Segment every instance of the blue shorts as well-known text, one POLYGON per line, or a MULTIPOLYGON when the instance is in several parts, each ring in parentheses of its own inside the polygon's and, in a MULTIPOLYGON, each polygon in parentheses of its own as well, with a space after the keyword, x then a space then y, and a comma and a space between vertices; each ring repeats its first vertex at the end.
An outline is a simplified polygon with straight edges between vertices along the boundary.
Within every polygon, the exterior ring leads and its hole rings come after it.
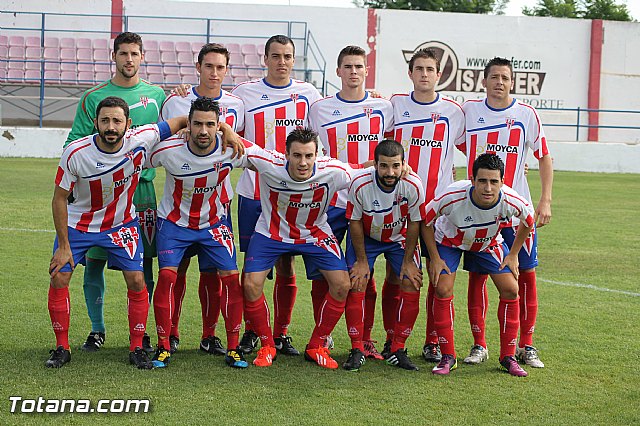
MULTIPOLYGON (((492 246, 489 251, 478 252, 468 251, 464 251, 458 248, 446 246, 437 243, 437 247, 439 255, 445 262, 453 274, 457 269, 463 252, 465 256, 464 263, 464 269, 467 270, 467 265, 473 268, 471 271, 485 274, 496 274, 509 273, 512 271, 507 267, 499 270, 502 261, 509 252, 507 245, 503 243, 499 245, 492 246)), ((447 274, 443 270, 440 274, 447 274)))
POLYGON ((259 272, 270 270, 280 256, 288 254, 293 255, 302 255, 305 265, 306 273, 309 280, 321 278, 320 270, 347 270, 344 255, 339 245, 333 236, 320 243, 294 244, 275 241, 261 234, 256 232, 251 239, 245 257, 244 272, 259 272))
POLYGON ((247 252, 251 238, 255 230, 257 221, 262 211, 261 207, 260 200, 255 200, 238 195, 238 220, 240 251, 243 252, 247 252))
POLYGON ((341 244, 348 229, 349 224, 346 218, 346 209, 339 208, 334 206, 329 206, 327 213, 327 221, 331 228, 334 235, 339 243, 341 244))
POLYGON ((221 221, 209 228, 199 230, 182 227, 162 218, 158 218, 158 235, 157 242, 159 267, 177 267, 188 250, 194 250, 198 257, 200 272, 210 272, 214 270, 232 271, 237 270, 236 257, 236 252, 232 233, 225 221, 221 221))
MULTIPOLYGON (((537 251, 537 233, 535 227, 525 241, 521 249, 518 254, 519 269, 521 270, 532 269, 538 266, 537 251)), ((501 230, 501 234, 506 244, 509 248, 511 247, 515 238, 515 229, 511 227, 506 227, 501 230)), ((463 269, 472 272, 483 273, 476 269, 474 264, 466 261, 467 257, 465 254, 465 259, 463 269)))
MULTIPOLYGON (((221 219, 221 222, 225 224, 233 234, 233 227, 231 214, 230 203, 223 206, 225 207, 226 213, 221 219)), ((191 245, 185 252, 183 258, 189 258, 193 257, 197 255, 199 251, 197 245, 191 245)))
MULTIPOLYGON (((390 263, 395 274, 399 277, 405 252, 404 244, 396 242, 381 242, 365 236, 364 239, 365 249, 370 270, 373 271, 375 262, 377 258, 380 254, 384 254, 385 259, 390 263)), ((346 258, 349 269, 352 268, 356 260, 356 255, 349 233, 347 239, 346 258)), ((421 268, 421 263, 418 249, 414 254, 414 261, 419 268, 421 268)))
MULTIPOLYGON (((122 225, 102 232, 87 232, 79 231, 72 227, 68 227, 68 237, 75 265, 79 264, 86 265, 85 256, 88 250, 92 247, 100 247, 106 250, 107 254, 108 268, 126 271, 143 271, 143 259, 144 253, 142 241, 137 219, 122 225)), ((71 266, 68 263, 60 269, 60 272, 72 272, 71 266)), ((56 237, 54 241, 54 254, 58 246, 58 238, 56 237)))

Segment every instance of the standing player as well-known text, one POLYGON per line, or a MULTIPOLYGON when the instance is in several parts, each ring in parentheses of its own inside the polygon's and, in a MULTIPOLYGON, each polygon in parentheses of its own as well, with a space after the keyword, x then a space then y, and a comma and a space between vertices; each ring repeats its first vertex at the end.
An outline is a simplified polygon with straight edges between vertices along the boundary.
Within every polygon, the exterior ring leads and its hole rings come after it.
MULTIPOLYGON (((133 128, 143 125, 157 122, 160 108, 165 98, 163 89, 140 79, 138 73, 140 65, 144 58, 142 39, 137 33, 125 32, 118 35, 114 40, 112 57, 116 70, 113 78, 86 91, 83 95, 78 105, 72 128, 66 141, 65 146, 75 140, 92 134, 95 130, 94 124, 96 107, 101 100, 108 96, 116 96, 125 100, 129 107, 133 128)), ((103 304, 105 291, 104 270, 107 258, 105 250, 97 247, 89 250, 87 254, 87 263, 84 273, 84 282, 83 286, 88 314, 92 325, 91 331, 81 349, 92 352, 99 350, 104 343, 106 330, 104 321, 103 304)), ((139 219, 144 247, 144 278, 150 297, 153 292, 153 258, 156 254, 155 239, 156 198, 152 180, 156 177, 154 169, 144 169, 141 174, 139 184, 133 200, 139 219)), ((144 348, 153 352, 148 335, 145 335, 144 348)))
MULTIPOLYGON (((435 91, 435 87, 441 76, 439 60, 432 49, 424 49, 415 53, 410 60, 408 74, 413 83, 414 89, 410 94, 396 94, 390 99, 394 109, 394 139, 403 145, 408 165, 421 179, 424 186, 427 203, 455 181, 452 172, 455 146, 464 142, 464 115, 461 108, 455 101, 443 97, 435 91)), ((427 362, 439 362, 441 357, 438 339, 433 322, 433 303, 434 287, 429 285, 426 299, 427 315, 427 326, 423 357, 427 362)), ((399 286, 385 285, 383 289, 383 315, 388 344, 392 341, 395 310, 384 307, 395 306, 399 298, 399 286)), ((428 265, 428 251, 421 241, 423 255, 428 265)))
MULTIPOLYGON (((401 179, 404 163, 404 151, 400 144, 392 140, 384 140, 376 146, 374 154, 374 168, 369 168, 355 174, 349 189, 346 216, 349 221, 349 233, 346 256, 351 275, 352 287, 362 291, 368 282, 378 255, 384 254, 394 272, 389 279, 391 285, 401 288, 395 316, 393 339, 386 357, 387 363, 409 370, 418 370, 406 354, 405 342, 412 330, 419 311, 419 290, 422 285, 422 275, 417 245, 424 204, 424 192, 422 183, 416 174, 412 173, 401 179)), ((356 372, 366 360, 362 347, 353 348, 343 368, 356 372)))
MULTIPOLYGON (((511 97, 510 92, 513 88, 513 69, 510 61, 503 58, 494 58, 485 66, 483 83, 487 93, 486 99, 467 101, 463 106, 466 122, 466 151, 470 170, 474 160, 480 153, 495 153, 505 162, 505 183, 527 199, 532 204, 525 172, 525 163, 528 149, 532 150, 534 156, 538 159, 541 183, 541 196, 535 211, 535 215, 538 227, 548 224, 551 218, 551 208, 553 168, 540 118, 534 108, 511 97)), ((519 360, 533 367, 540 368, 544 367, 532 342, 538 307, 535 268, 538 264, 537 255, 537 233, 534 228, 519 254, 520 336, 517 353, 519 360)), ((470 267, 465 269, 469 270, 469 317, 474 338, 474 345, 469 356, 464 361, 473 365, 488 359, 485 337, 485 315, 487 307, 486 275, 470 267)), ((518 221, 503 228, 502 233, 507 245, 512 245, 518 221)))
MULTIPOLYGON (((292 79, 291 74, 295 61, 295 45, 289 37, 282 35, 274 35, 266 42, 264 61, 267 67, 267 78, 241 83, 231 92, 243 100, 245 107, 245 126, 244 137, 263 148, 279 152, 284 154, 287 135, 294 129, 307 126, 309 106, 321 97, 317 89, 312 84, 292 79)), ((299 355, 298 351, 293 347, 287 333, 297 292, 293 257, 286 254, 275 264, 276 274, 274 293, 274 337, 279 353, 290 355, 299 355)), ((261 208, 259 183, 253 171, 245 170, 240 178, 236 189, 239 196, 238 221, 240 240, 240 250, 246 253, 250 239, 254 232, 261 208)), ((241 340, 240 349, 247 353, 252 352, 259 340, 248 322, 245 334, 241 340)))
MULTIPOLYGON (((200 76, 199 86, 190 88, 186 96, 179 96, 175 94, 168 96, 162 107, 160 114, 161 119, 188 114, 193 101, 201 97, 211 98, 218 102, 221 122, 226 122, 235 132, 242 132, 244 125, 244 105, 241 99, 222 89, 222 82, 228 70, 228 64, 230 55, 228 50, 220 44, 210 43, 204 45, 199 52, 196 68, 200 76)), ((213 354, 225 355, 227 353, 220 339, 214 334, 220 313, 220 300, 222 289, 221 279, 216 272, 201 271, 198 292, 201 304, 203 328, 200 350, 213 354)), ((177 349, 179 344, 179 320, 186 288, 186 272, 190 262, 189 257, 185 257, 178 268, 173 293, 174 297, 170 338, 170 352, 174 353, 177 349)), ((230 180, 226 178, 224 191, 220 194, 223 199, 223 204, 228 208, 233 194, 233 190, 230 180)), ((229 211, 224 216, 227 221, 227 227, 232 228, 229 211)))
POLYGON ((118 97, 107 97, 96 106, 94 126, 98 129, 98 134, 88 136, 73 142, 64 150, 56 176, 52 208, 56 234, 53 256, 49 267, 51 278, 48 299, 48 306, 54 332, 56 336, 56 348, 46 362, 47 367, 59 368, 71 360, 68 335, 70 308, 68 288, 74 266, 79 263, 85 264, 85 254, 91 247, 98 246, 106 250, 110 267, 122 270, 128 289, 128 312, 130 335, 130 362, 140 368, 149 370, 153 366, 147 354, 141 347, 147 319, 149 303, 143 275, 143 251, 140 242, 140 232, 133 202, 134 194, 147 154, 157 142, 171 135, 186 125, 186 119, 182 117, 128 131, 131 125, 128 104, 118 97), (71 194, 73 201, 68 203, 71 194))
MULTIPOLYGON (((336 72, 342 83, 341 91, 334 96, 326 97, 312 105, 309 115, 311 127, 318 132, 327 155, 347 163, 361 164, 373 159, 375 147, 386 136, 392 136, 393 120, 393 107, 388 100, 381 98, 372 98, 365 90, 364 83, 369 70, 366 64, 366 52, 359 46, 346 46, 338 55, 336 72)), ((376 293, 375 282, 372 276, 365 290, 351 291, 347 300, 346 321, 353 348, 364 347, 364 352, 367 357, 382 359, 370 337, 374 320, 376 293), (364 314, 356 309, 364 305, 364 314)), ((347 191, 340 191, 332 201, 328 212, 329 222, 335 235, 341 241, 348 226, 345 216, 347 196, 347 191)), ((326 292, 327 284, 321 280, 315 280, 312 287, 312 298, 316 315, 326 292)))
POLYGON ((474 161, 472 168, 472 181, 458 181, 448 187, 443 195, 434 199, 428 204, 423 235, 430 254, 429 276, 435 289, 434 304, 434 320, 442 352, 442 359, 432 372, 437 375, 447 375, 457 367, 453 326, 454 318, 453 289, 457 267, 464 251, 466 263, 482 273, 490 275, 500 294, 500 302, 498 308, 498 318, 500 326, 500 366, 510 374, 523 377, 528 373, 520 367, 514 357, 519 324, 518 283, 518 252, 534 225, 533 208, 523 197, 504 184, 504 164, 498 156, 491 154, 483 154, 474 161), (510 252, 500 233, 501 227, 516 217, 521 220, 510 252))

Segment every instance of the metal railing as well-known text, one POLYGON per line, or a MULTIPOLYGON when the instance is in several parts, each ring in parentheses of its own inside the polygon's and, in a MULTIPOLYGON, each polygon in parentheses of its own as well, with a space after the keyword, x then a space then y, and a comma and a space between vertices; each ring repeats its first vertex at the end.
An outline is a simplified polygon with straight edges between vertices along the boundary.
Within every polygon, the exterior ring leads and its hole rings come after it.
POLYGON ((583 113, 596 113, 631 114, 640 114, 640 110, 601 109, 585 108, 578 107, 576 108, 535 108, 539 111, 559 111, 576 112, 575 123, 543 123, 544 127, 552 127, 575 128, 576 141, 580 141, 580 129, 606 129, 629 130, 640 130, 640 126, 627 126, 603 124, 592 125, 584 122, 585 120, 582 116, 583 113))

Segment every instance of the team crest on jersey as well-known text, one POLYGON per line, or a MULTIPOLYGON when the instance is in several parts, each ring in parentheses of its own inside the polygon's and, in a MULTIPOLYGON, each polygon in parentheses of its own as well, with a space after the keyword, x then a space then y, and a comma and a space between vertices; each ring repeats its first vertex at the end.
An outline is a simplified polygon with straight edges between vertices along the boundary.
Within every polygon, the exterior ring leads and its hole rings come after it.
POLYGON ((146 109, 147 105, 148 105, 149 101, 148 97, 144 96, 141 96, 140 98, 140 102, 145 109, 146 109))
POLYGON ((123 227, 112 233, 108 234, 113 244, 121 248, 123 247, 132 260, 133 259, 138 247, 139 236, 137 227, 123 227))
POLYGON ((319 183, 317 182, 311 182, 313 183, 309 183, 309 188, 311 189, 315 189, 319 188, 319 183))
POLYGON ((441 114, 436 112, 432 112, 431 115, 432 122, 435 123, 440 119, 441 114))
POLYGON ((297 102, 299 97, 299 94, 295 93, 296 94, 290 94, 290 97, 293 102, 297 102))
POLYGON ((157 220, 156 210, 150 209, 146 209, 146 210, 138 212, 139 225, 142 232, 148 244, 151 245, 156 231, 156 218, 157 220))
POLYGON ((336 239, 332 234, 322 239, 318 239, 314 244, 316 246, 326 250, 333 254, 340 259, 342 256, 341 250, 338 243, 336 239))
POLYGON ((209 229, 209 232, 214 240, 226 248, 230 256, 233 256, 234 252, 234 246, 233 235, 230 229, 225 225, 223 224, 213 229, 209 229))
POLYGON ((228 107, 220 106, 219 107, 219 115, 222 117, 226 116, 228 112, 228 107))
POLYGON ((515 118, 507 117, 505 120, 508 129, 510 129, 516 121, 515 118))
POLYGON ((215 162, 217 163, 213 163, 212 167, 213 171, 218 172, 222 169, 223 163, 219 162, 215 162))
POLYGON ((369 107, 363 107, 363 110, 365 114, 368 118, 373 114, 373 108, 369 107))
POLYGON ((133 161, 135 155, 133 151, 127 151, 129 152, 125 153, 125 156, 128 160, 133 161))

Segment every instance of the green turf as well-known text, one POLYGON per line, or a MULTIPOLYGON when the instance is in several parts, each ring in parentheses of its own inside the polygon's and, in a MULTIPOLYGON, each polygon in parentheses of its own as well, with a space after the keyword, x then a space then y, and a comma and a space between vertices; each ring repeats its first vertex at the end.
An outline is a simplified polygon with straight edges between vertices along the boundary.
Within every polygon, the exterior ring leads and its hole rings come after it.
MULTIPOLYGON (((422 370, 413 374, 370 360, 360 372, 326 371, 299 358, 278 358, 272 368, 237 371, 225 366, 222 358, 197 353, 200 325, 196 267, 190 269, 182 321, 181 347, 167 370, 138 371, 127 364, 126 287, 120 274, 109 271, 106 301, 107 341, 101 352, 89 355, 76 349, 90 331, 81 288, 82 270, 80 266, 71 283, 71 321, 72 363, 60 370, 45 370, 43 363, 55 342, 47 311, 48 265, 54 233, 21 230, 53 230, 50 206, 57 160, 0 159, 0 259, 0 338, 0 424, 85 423, 89 422, 171 424, 207 423, 220 424, 540 424, 640 424, 640 387, 636 368, 640 362, 640 284, 639 239, 636 216, 640 209, 639 176, 557 172, 554 187, 552 224, 540 230, 539 313, 535 343, 547 368, 540 370, 529 369, 529 378, 517 379, 498 371, 497 291, 491 289, 487 336, 491 359, 482 365, 473 367, 462 365, 448 377, 433 377, 429 367, 419 356, 425 334, 424 308, 408 345, 409 353, 422 370), (151 399, 152 412, 147 414, 93 414, 85 415, 9 414, 11 395, 34 398, 122 399, 151 399), (602 291, 582 285, 627 292, 602 291)), ((299 270, 299 293, 290 332, 298 349, 303 349, 312 329, 310 286, 299 270)), ((472 342, 467 323, 465 274, 460 272, 456 286, 456 345, 459 355, 465 356, 472 342)), ((344 362, 348 352, 348 340, 342 319, 335 332, 337 361, 344 362)), ((378 306, 374 337, 383 342, 381 314, 378 306)), ((535 198, 539 192, 538 175, 531 171, 530 181, 535 198)), ((381 289, 381 265, 376 275, 381 289)), ((160 169, 157 182, 162 182, 164 174, 160 169)))

